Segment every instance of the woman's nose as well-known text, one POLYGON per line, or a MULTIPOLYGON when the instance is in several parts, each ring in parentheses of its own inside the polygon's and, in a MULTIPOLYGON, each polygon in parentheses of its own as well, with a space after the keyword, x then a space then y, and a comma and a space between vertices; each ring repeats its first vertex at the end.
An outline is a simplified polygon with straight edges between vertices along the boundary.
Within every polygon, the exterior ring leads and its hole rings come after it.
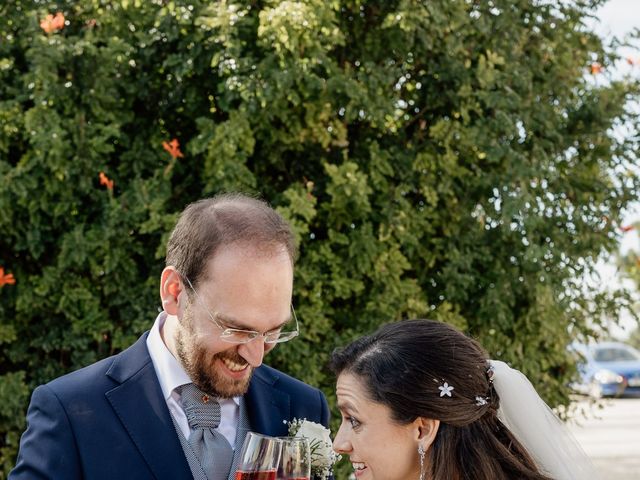
POLYGON ((334 451, 340 454, 347 454, 352 451, 352 446, 347 437, 343 432, 342 425, 341 425, 333 441, 332 446, 334 451))

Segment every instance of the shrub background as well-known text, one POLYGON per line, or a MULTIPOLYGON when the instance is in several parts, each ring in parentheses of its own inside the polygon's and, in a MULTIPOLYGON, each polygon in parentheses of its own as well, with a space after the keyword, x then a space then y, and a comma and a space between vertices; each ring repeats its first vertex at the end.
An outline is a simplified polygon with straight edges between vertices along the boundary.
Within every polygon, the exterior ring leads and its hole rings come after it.
POLYGON ((0 287, 0 477, 13 466, 31 389, 38 384, 124 349, 152 324, 159 305, 157 292, 167 235, 186 203, 223 191, 238 190, 262 195, 292 221, 300 241, 301 254, 296 273, 294 302, 301 322, 302 337, 270 354, 268 362, 324 389, 333 404, 333 378, 324 368, 330 350, 387 321, 410 317, 428 317, 450 322, 478 338, 492 354, 523 370, 552 405, 568 403, 566 385, 575 370, 565 346, 625 306, 625 294, 585 282, 599 256, 615 250, 621 211, 637 195, 638 181, 630 166, 637 160, 638 116, 627 102, 638 94, 638 75, 610 76, 619 60, 587 27, 587 18, 601 2, 583 0, 562 6, 522 0, 365 1, 361 0, 251 1, 71 0, 54 2, 13 0, 0 5, 0 264, 17 282, 0 287), (46 34, 39 22, 58 11, 65 15, 64 27, 46 34), (182 155, 172 154, 161 145, 178 138, 182 155), (611 129, 624 123, 630 134, 622 138, 611 129))

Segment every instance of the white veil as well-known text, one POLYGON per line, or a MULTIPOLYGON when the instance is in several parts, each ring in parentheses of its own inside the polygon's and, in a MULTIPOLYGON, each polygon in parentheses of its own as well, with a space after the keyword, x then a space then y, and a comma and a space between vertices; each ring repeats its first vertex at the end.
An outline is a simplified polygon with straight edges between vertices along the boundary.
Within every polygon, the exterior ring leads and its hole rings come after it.
POLYGON ((596 480, 601 479, 591 461, 562 422, 539 396, 527 377, 517 370, 510 368, 505 362, 490 360, 494 372, 493 377, 494 388, 500 399, 499 418, 515 436, 531 455, 541 470, 556 480, 596 480))

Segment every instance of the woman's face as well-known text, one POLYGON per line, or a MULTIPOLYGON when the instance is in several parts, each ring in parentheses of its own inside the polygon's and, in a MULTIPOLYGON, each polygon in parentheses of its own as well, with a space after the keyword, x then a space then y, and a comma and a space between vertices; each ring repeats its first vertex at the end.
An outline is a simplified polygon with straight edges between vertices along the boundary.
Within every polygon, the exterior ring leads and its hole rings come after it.
POLYGON ((399 425, 391 419, 391 411, 387 406, 370 400, 360 379, 352 374, 344 372, 338 377, 336 389, 338 405, 342 418, 342 422, 333 443, 334 450, 343 455, 348 455, 358 480, 417 480, 420 475, 420 461, 418 451, 420 431, 416 421, 406 425, 399 425))

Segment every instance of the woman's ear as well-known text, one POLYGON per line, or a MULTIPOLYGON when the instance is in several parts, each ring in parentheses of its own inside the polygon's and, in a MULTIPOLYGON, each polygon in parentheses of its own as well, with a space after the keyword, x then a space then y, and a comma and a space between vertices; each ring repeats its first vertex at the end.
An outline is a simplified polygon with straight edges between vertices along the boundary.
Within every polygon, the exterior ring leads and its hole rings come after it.
POLYGON ((161 275, 160 294, 162 301, 162 307, 165 312, 170 315, 177 315, 179 304, 179 297, 182 291, 182 284, 180 275, 175 268, 171 266, 167 266, 163 271, 161 275))
POLYGON ((422 417, 418 417, 416 420, 418 429, 418 436, 417 441, 421 444, 424 451, 428 451, 429 448, 434 441, 437 434, 439 428, 440 422, 439 420, 422 417))

